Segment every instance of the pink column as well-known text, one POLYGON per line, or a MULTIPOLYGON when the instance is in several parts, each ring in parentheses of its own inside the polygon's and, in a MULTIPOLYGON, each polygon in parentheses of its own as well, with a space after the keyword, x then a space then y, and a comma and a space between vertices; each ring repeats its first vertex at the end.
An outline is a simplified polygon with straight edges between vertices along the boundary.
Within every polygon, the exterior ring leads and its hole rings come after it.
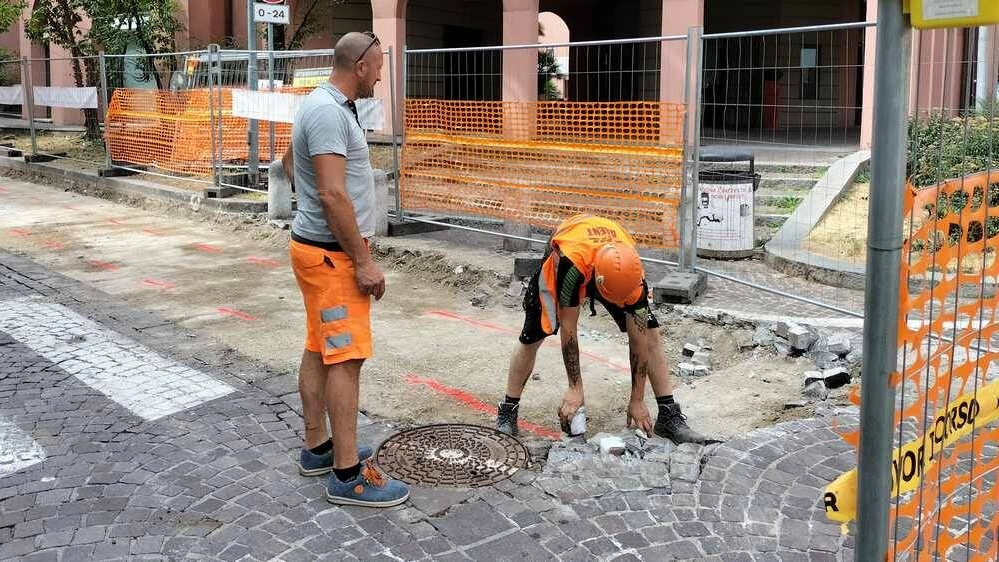
MULTIPOLYGON (((28 39, 24 30, 25 23, 31 14, 31 10, 30 7, 24 9, 21 18, 13 29, 16 30, 19 40, 19 49, 20 56, 32 59, 39 59, 45 56, 43 46, 38 44, 33 43, 28 39)), ((34 85, 48 85, 44 83, 46 74, 44 61, 32 62, 30 70, 34 85)), ((40 118, 46 116, 46 110, 43 108, 35 108, 34 116, 40 118)), ((22 105, 22 119, 29 119, 28 108, 26 103, 22 105)), ((26 90, 29 84, 22 84, 26 90)))
MULTIPOLYGON (((504 50, 502 55, 503 65, 503 102, 527 102, 523 103, 504 104, 504 136, 508 139, 528 139, 533 138, 537 119, 537 65, 538 49, 504 50)), ((538 44, 539 0, 503 0, 503 45, 538 44)), ((527 191, 515 190, 506 190, 507 206, 524 210, 531 204, 527 191)), ((504 232, 525 237, 530 231, 528 226, 507 220, 504 225, 504 232)), ((528 249, 529 244, 523 241, 506 238, 503 247, 509 251, 520 251, 528 249)))
MULTIPOLYGON (((401 134, 403 125, 402 119, 405 90, 403 82, 402 63, 402 51, 406 42, 406 10, 407 0, 372 0, 372 31, 379 37, 383 50, 391 49, 395 73, 395 92, 398 116, 396 124, 396 134, 401 134)), ((391 102, 389 68, 389 61, 385 60, 382 81, 376 86, 375 97, 381 99, 386 113, 386 127, 391 121, 391 102)), ((391 135, 391 129, 382 132, 391 135)))
MULTIPOLYGON (((536 102, 538 98, 537 87, 537 49, 503 50, 503 102, 536 102)), ((503 45, 538 44, 539 0, 503 0, 503 45)), ((535 126, 536 113, 533 105, 524 105, 505 113, 504 128, 507 138, 531 138, 535 126)))
MULTIPOLYGON (((687 45, 685 41, 670 41, 662 43, 661 56, 660 89, 660 102, 684 104, 685 89, 688 72, 687 65, 687 45)), ((687 35, 690 28, 704 26, 704 0, 662 0, 662 36, 687 35)), ((676 144, 682 142, 682 130, 673 130, 668 120, 662 119, 660 137, 662 143, 676 144)), ((700 84, 700 76, 695 83, 700 84)))
MULTIPOLYGON (((860 148, 864 150, 870 150, 872 143, 875 70, 876 36, 875 28, 867 28, 865 39, 861 125, 860 148)), ((867 21, 876 21, 878 9, 878 0, 868 0, 866 17, 867 21)))

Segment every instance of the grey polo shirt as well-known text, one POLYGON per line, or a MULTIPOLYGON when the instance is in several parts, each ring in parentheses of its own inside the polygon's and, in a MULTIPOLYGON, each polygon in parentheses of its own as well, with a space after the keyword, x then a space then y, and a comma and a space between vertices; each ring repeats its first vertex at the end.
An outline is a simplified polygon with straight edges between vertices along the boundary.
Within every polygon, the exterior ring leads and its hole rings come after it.
POLYGON ((315 171, 311 157, 326 154, 340 155, 346 158, 346 189, 352 203, 361 236, 367 238, 374 236, 376 228, 376 198, 373 174, 366 137, 358 122, 354 112, 349 106, 347 97, 328 82, 324 82, 306 97, 294 119, 292 134, 292 143, 294 159, 294 179, 298 201, 298 210, 292 226, 293 232, 310 240, 327 243, 336 241, 329 229, 318 196, 315 171))

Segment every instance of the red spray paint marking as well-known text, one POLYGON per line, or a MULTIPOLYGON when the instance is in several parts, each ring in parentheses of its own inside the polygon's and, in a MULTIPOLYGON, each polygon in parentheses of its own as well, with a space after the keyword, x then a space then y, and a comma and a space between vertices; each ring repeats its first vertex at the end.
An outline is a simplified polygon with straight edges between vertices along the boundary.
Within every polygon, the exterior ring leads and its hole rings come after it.
POLYGON ((141 231, 143 232, 150 235, 155 236, 161 236, 165 234, 161 231, 157 229, 153 228, 145 228, 141 231))
POLYGON ((116 225, 123 225, 123 223, 122 222, 118 220, 113 218, 110 218, 105 221, 108 223, 116 225))
POLYGON ((22 237, 26 236, 30 236, 31 234, 30 230, 25 229, 21 228, 13 228, 8 231, 11 235, 22 237))
POLYGON ((0 193, 8 193, 8 190, 6 188, 0 187, 0 193))
POLYGON ((169 282, 153 279, 144 279, 142 282, 143 284, 158 288, 160 289, 167 290, 174 288, 175 286, 174 284, 169 282))
POLYGON ((238 310, 225 307, 218 307, 217 311, 225 315, 241 319, 247 321, 253 321, 257 319, 249 314, 245 312, 238 310))
POLYGON ((258 265, 270 267, 278 267, 281 265, 278 261, 271 259, 267 258, 263 258, 255 256, 251 256, 247 258, 247 261, 253 264, 258 265))
POLYGON ((37 197, 31 197, 30 200, 34 203, 41 203, 41 199, 37 197))
MULTIPOLYGON (((436 310, 427 312, 428 315, 441 317, 466 323, 477 327, 496 332, 519 335, 519 331, 494 324, 465 317, 459 315, 448 311, 436 310)), ((579 354, 592 360, 610 367, 621 372, 630 373, 630 368, 621 365, 601 356, 581 350, 579 354)), ((543 345, 550 347, 560 347, 558 343, 547 339, 543 345)))
POLYGON ((47 240, 42 243, 44 247, 55 250, 60 250, 64 248, 63 244, 56 241, 47 240))
POLYGON ((106 262, 99 260, 90 260, 88 263, 94 267, 101 270, 110 271, 117 271, 119 268, 119 266, 115 264, 110 262, 106 262))
POLYGON ((206 243, 199 243, 193 245, 194 248, 208 253, 217 253, 222 252, 222 249, 216 246, 211 245, 206 243))
POLYGON ((69 204, 64 204, 63 207, 64 208, 68 210, 76 211, 80 210, 79 208, 69 204))
MULTIPOLYGON (((446 395, 466 405, 475 410, 491 415, 496 415, 496 408, 459 389, 447 386, 432 378, 422 377, 415 374, 409 374, 405 380, 408 384, 417 385, 423 385, 438 393, 446 395)), ((561 434, 547 428, 521 420, 518 420, 518 427, 540 436, 556 440, 561 439, 561 434)))

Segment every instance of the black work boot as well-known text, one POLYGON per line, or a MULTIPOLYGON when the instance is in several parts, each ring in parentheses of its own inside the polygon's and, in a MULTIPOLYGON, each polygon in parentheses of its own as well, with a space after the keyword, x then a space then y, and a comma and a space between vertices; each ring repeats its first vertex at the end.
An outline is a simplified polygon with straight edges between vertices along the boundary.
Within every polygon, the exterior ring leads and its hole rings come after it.
POLYGON ((686 422, 686 416, 682 414, 679 404, 674 403, 660 407, 659 413, 654 428, 654 433, 661 437, 669 439, 678 445, 684 443, 689 443, 704 444, 707 439, 689 427, 686 422))
POLYGON ((498 407, 496 429, 503 433, 514 436, 518 435, 518 418, 519 404, 512 404, 504 401, 499 403, 498 407))

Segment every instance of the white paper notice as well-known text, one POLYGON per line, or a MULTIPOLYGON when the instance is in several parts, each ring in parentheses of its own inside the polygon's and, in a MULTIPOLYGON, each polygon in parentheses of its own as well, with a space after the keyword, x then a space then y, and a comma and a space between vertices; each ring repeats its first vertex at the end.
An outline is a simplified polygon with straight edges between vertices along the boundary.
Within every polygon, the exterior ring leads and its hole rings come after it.
POLYGON ((974 17, 979 16, 979 0, 922 0, 923 6, 923 17, 928 20, 937 19, 948 19, 974 17))

